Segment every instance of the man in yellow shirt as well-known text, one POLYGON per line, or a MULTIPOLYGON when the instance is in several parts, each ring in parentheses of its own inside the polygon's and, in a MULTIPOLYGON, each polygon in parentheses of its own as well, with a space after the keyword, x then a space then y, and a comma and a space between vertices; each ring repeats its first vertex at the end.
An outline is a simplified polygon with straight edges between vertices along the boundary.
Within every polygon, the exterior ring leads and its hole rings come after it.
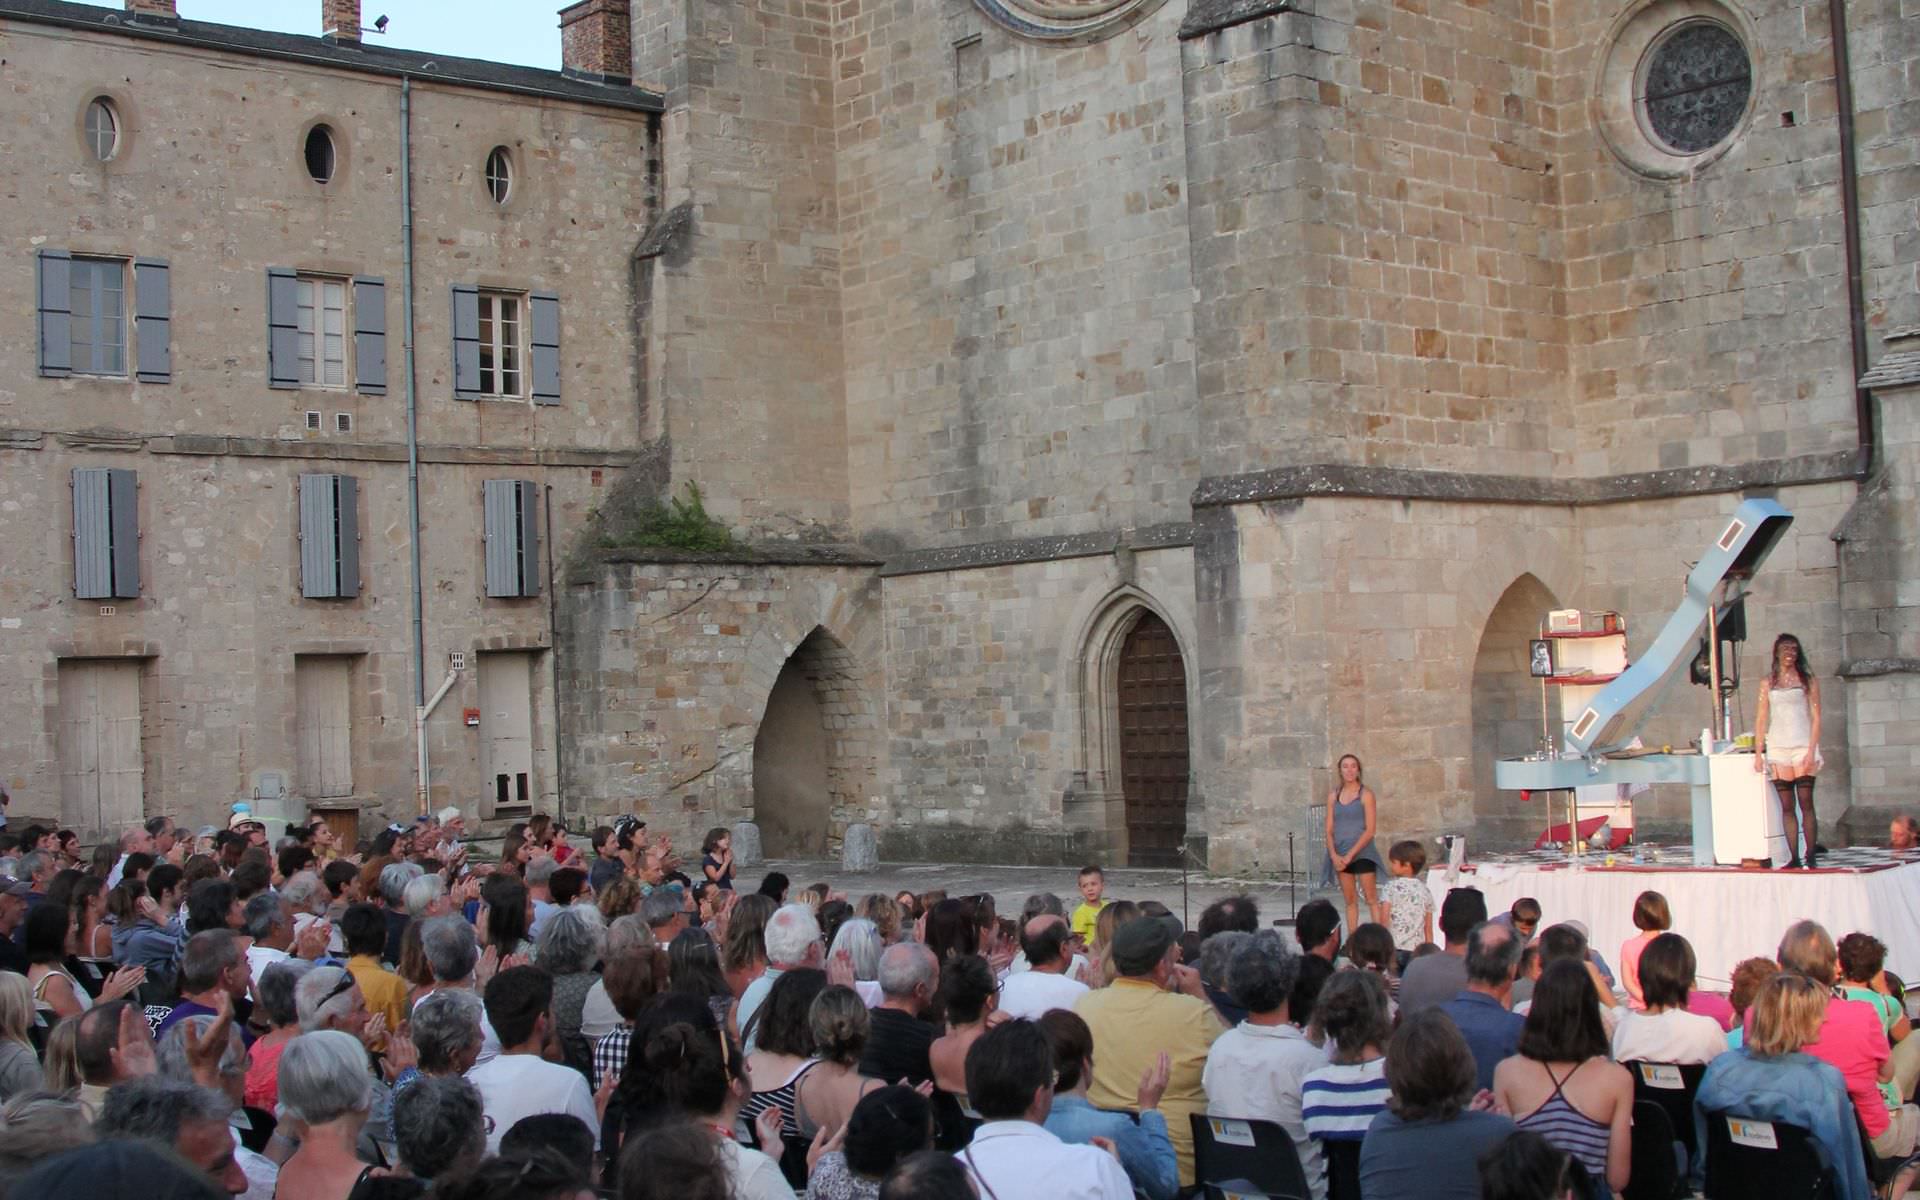
POLYGON ((1143 1078, 1164 1052, 1170 1061, 1170 1076, 1160 1104, 1176 1151, 1182 1186, 1190 1186, 1196 1181, 1190 1114, 1206 1111, 1207 1100, 1202 1083, 1209 1048, 1226 1029, 1205 997, 1197 970, 1176 964, 1174 918, 1141 917, 1123 924, 1114 932, 1112 957, 1118 976, 1111 987, 1090 991, 1076 1002, 1075 1011, 1087 1024, 1094 1038, 1094 1066, 1088 1100, 1098 1108, 1127 1109, 1134 1104, 1143 1078))
POLYGON ((406 1016, 407 983, 382 965, 380 958, 387 939, 387 923, 380 909, 372 904, 356 904, 349 907, 342 918, 340 927, 348 956, 346 968, 358 985, 369 1014, 384 1015, 388 1030, 398 1030, 406 1016))
POLYGON ((1071 929, 1087 946, 1094 944, 1098 914, 1108 904, 1104 897, 1104 876, 1102 868, 1097 865, 1089 865, 1081 870, 1078 877, 1078 887, 1084 902, 1074 910, 1071 920, 1071 929))

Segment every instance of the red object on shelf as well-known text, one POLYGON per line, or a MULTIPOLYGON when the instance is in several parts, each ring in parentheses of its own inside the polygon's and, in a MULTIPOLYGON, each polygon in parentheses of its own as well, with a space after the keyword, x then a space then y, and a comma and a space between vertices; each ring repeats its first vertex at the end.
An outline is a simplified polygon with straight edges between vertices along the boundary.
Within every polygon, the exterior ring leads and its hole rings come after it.
POLYGON ((1551 685, 1598 685, 1608 683, 1619 678, 1619 673, 1612 674, 1599 674, 1557 675, 1544 677, 1544 682, 1551 685))
MULTIPOLYGON (((1567 841, 1567 824, 1561 823, 1548 827, 1535 842, 1534 849, 1542 849, 1552 843, 1567 841)), ((1583 841, 1589 838, 1611 819, 1607 815, 1585 819, 1579 822, 1579 837, 1583 841)), ((1612 832, 1607 850, 1616 850, 1628 843, 1632 830, 1614 828, 1612 832)))

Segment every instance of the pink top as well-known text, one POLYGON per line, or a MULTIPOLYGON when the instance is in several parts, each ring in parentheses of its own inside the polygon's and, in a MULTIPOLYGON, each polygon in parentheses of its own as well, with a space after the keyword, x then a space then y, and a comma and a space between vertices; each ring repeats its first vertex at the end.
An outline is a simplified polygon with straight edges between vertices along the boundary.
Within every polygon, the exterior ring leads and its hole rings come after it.
POLYGON ((1691 990, 1686 1011, 1714 1019, 1726 1033, 1734 1029, 1735 1015, 1728 997, 1724 994, 1691 990))
POLYGON ((263 1040, 256 1043, 248 1052, 249 1064, 245 1079, 243 1101, 245 1105, 273 1112, 277 1104, 278 1081, 277 1076, 280 1057, 289 1041, 284 1040, 272 1043, 263 1040))
POLYGON ((1844 1076, 1847 1090, 1869 1136, 1877 1137, 1887 1129, 1892 1119, 1878 1085, 1878 1071, 1890 1055, 1890 1047, 1878 1014, 1868 1003, 1831 997, 1818 1040, 1803 1047, 1804 1052, 1831 1064, 1844 1076))
POLYGON ((1638 974, 1638 966, 1642 953, 1648 944, 1663 931, 1644 931, 1622 945, 1620 957, 1620 980, 1628 995, 1628 1006, 1635 1011, 1645 1011, 1646 1005, 1638 974))

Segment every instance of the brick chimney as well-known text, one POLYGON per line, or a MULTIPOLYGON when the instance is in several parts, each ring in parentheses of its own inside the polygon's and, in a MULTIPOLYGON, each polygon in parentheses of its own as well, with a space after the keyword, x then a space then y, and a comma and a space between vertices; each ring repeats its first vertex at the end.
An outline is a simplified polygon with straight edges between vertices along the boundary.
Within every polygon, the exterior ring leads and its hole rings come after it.
POLYGON ((630 0, 582 0, 560 11, 563 71, 567 74, 612 82, 629 83, 632 74, 630 15, 630 0))
POLYGON ((178 21, 176 4, 176 0, 125 0, 125 11, 137 17, 178 21))
POLYGON ((340 42, 360 43, 361 38, 361 6, 359 0, 321 0, 322 16, 322 36, 340 42))

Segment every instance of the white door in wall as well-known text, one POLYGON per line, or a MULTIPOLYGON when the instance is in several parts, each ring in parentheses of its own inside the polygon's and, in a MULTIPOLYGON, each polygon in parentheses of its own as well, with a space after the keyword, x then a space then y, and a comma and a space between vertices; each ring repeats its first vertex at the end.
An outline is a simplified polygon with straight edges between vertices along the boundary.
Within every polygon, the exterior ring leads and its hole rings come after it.
POLYGON ((501 810, 530 811, 533 794, 533 735, 532 712, 533 654, 524 652, 491 652, 478 655, 484 792, 482 804, 484 816, 498 815, 501 810))
POLYGON ((352 659, 347 656, 300 656, 295 659, 296 713, 300 793, 309 798, 345 797, 353 794, 351 697, 352 659))
POLYGON ((58 666, 59 706, 58 746, 60 759, 63 824, 80 831, 83 839, 115 835, 145 820, 139 660, 67 660, 58 666))

